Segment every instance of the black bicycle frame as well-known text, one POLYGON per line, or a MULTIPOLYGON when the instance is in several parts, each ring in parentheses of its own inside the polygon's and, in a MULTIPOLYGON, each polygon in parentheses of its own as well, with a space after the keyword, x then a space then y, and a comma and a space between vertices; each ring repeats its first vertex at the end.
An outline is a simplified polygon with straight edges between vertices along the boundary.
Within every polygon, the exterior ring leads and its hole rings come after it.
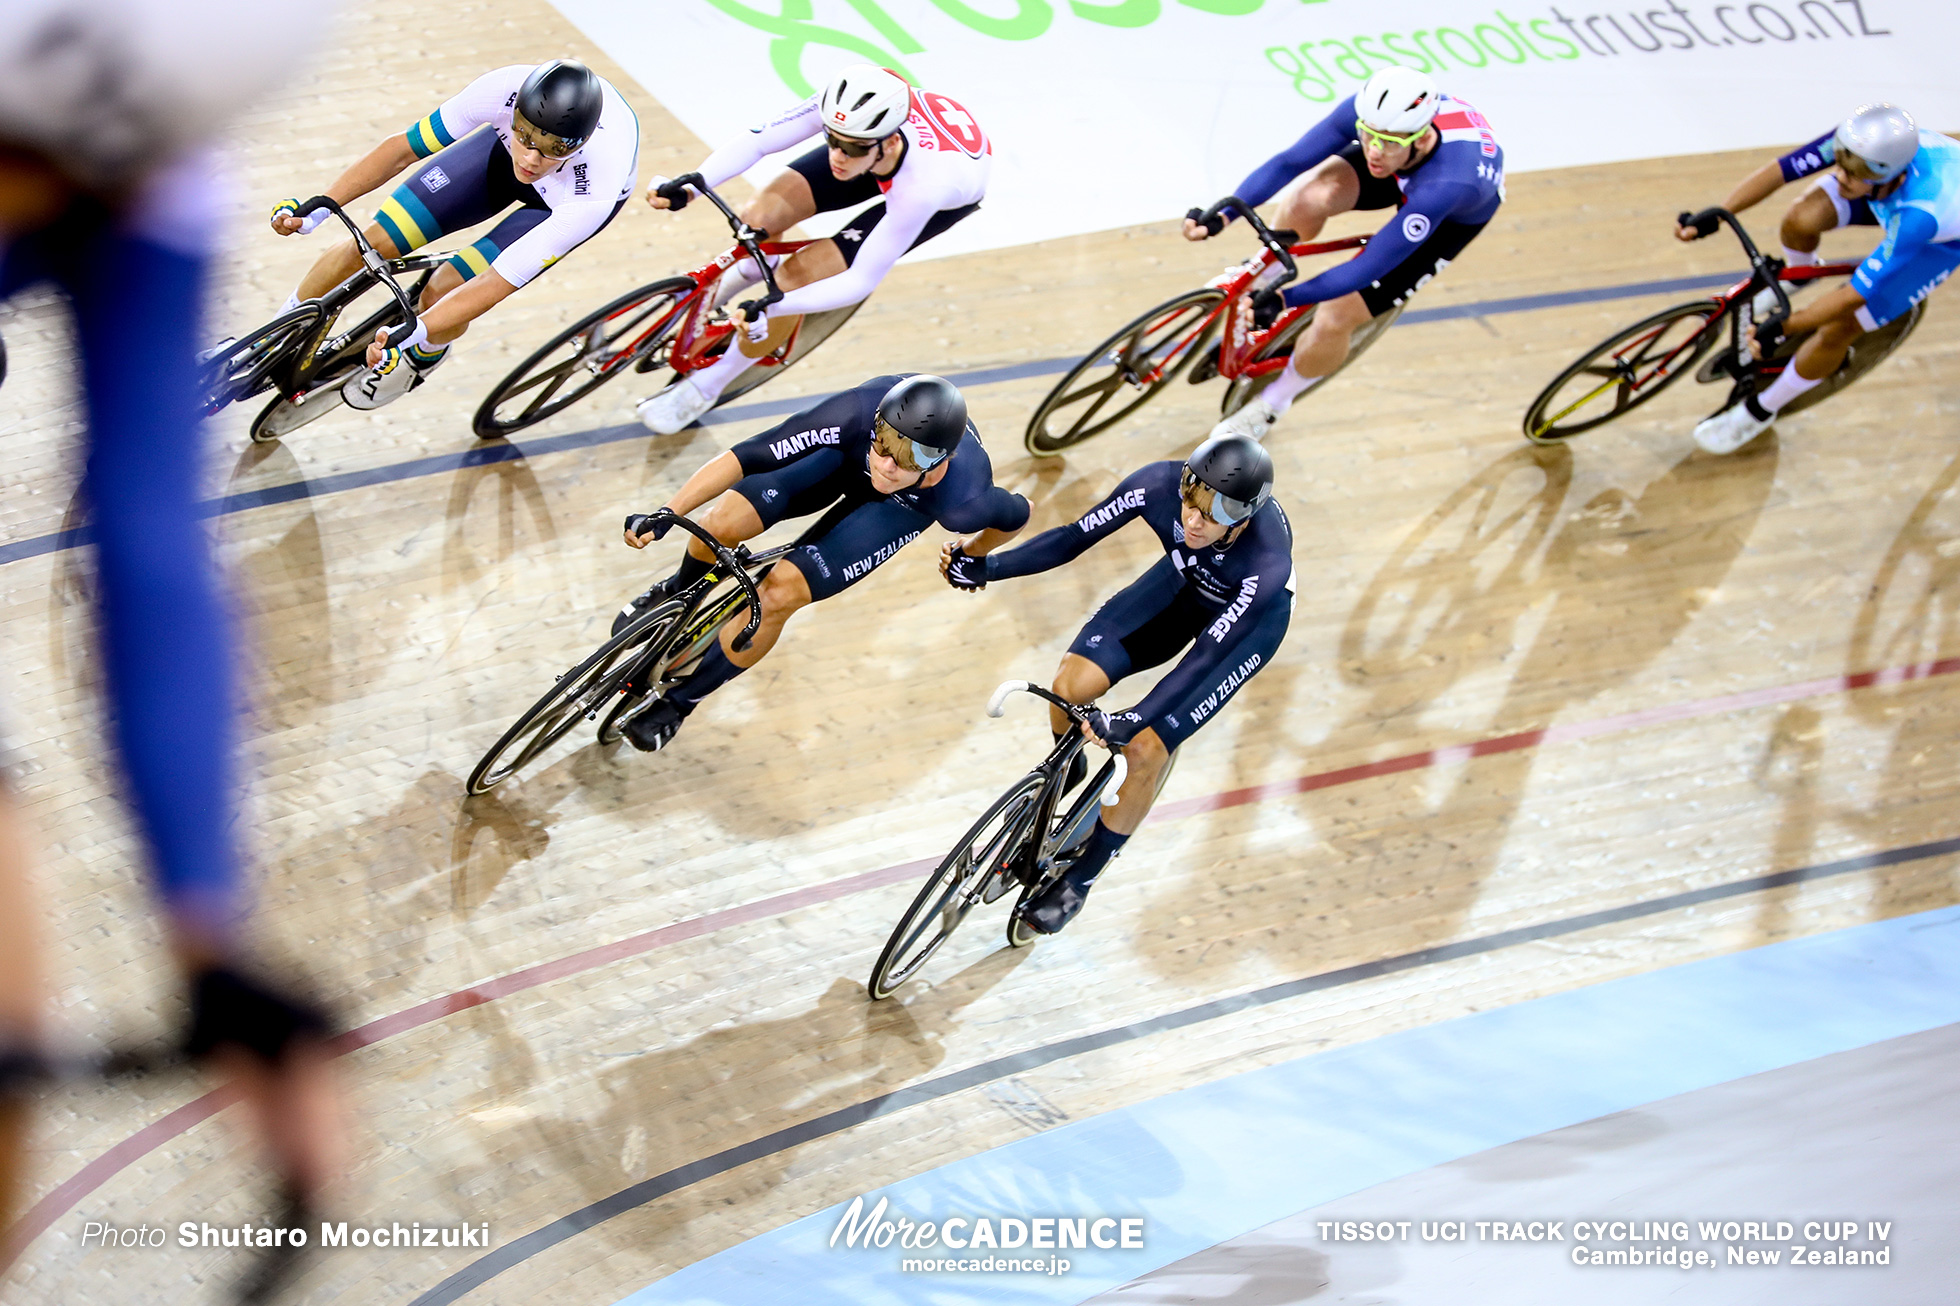
MULTIPOLYGON (((1088 718, 1090 708, 1072 703, 1036 685, 1024 684, 1025 691, 1063 710, 1077 727, 1056 741, 1047 758, 1034 769, 1045 776, 1033 821, 1035 837, 1025 842, 1024 864, 1011 868, 1017 878, 1027 885, 1035 885, 1048 869, 1040 864, 1040 851, 1046 833, 1051 827, 1056 807, 1062 795, 1061 779, 1069 765, 1088 743, 1079 728, 1088 718)), ((1099 805, 1104 781, 1115 764, 1113 755, 1083 789, 1068 814, 1071 825, 1083 818, 1083 804, 1099 805)))

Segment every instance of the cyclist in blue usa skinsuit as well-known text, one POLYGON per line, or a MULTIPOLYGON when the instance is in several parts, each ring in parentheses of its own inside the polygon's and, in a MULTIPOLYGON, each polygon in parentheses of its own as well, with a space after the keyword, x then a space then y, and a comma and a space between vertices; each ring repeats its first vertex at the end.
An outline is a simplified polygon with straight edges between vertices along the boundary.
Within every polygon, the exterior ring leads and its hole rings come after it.
MULTIPOLYGON (((748 669, 774 647, 788 619, 803 607, 841 593, 877 569, 933 524, 964 533, 967 552, 982 556, 1015 537, 1031 515, 1027 499, 994 485, 990 458, 968 419, 965 400, 956 386, 938 376, 881 375, 823 400, 710 460, 667 501, 665 508, 681 516, 720 497, 700 523, 730 548, 789 518, 825 514, 760 582, 761 622, 750 647, 737 652, 732 643, 748 618, 740 613, 730 620, 691 674, 627 718, 622 733, 640 751, 655 751, 669 744, 688 715, 713 691, 748 669)), ((690 587, 710 570, 714 558, 698 539, 691 539, 680 569, 625 606, 613 623, 615 635, 646 608, 690 587)), ((633 513, 625 521, 625 543, 639 549, 665 535, 672 522, 633 513)))
MULTIPOLYGON (((243 960, 245 892, 235 840, 235 640, 199 493, 206 445, 198 422, 204 382, 192 350, 223 212, 219 165, 207 142, 223 121, 281 75, 313 39, 314 21, 302 7, 229 0, 12 0, 0 5, 0 298, 37 284, 62 293, 74 325, 74 354, 87 425, 85 482, 97 563, 101 648, 119 776, 168 925, 167 939, 191 1001, 185 1051, 234 1072, 284 1180, 303 1197, 316 1193, 338 1168, 339 1135, 323 1017, 243 960)), ((18 1092, 39 1058, 41 985, 19 843, 0 814, 0 1215, 8 1204, 24 1110, 18 1092)))
MULTIPOLYGON (((974 591, 991 582, 1050 570, 1070 561, 1135 518, 1155 532, 1167 555, 1102 606, 1071 644, 1052 687, 1056 695, 1076 704, 1095 701, 1118 681, 1184 655, 1139 703, 1123 712, 1093 714, 1088 729, 1105 746, 1122 751, 1130 767, 1116 806, 1105 809, 1076 861, 1051 887, 1022 907, 1023 919, 1036 931, 1054 934, 1080 910, 1092 885, 1148 814, 1173 752, 1216 714, 1276 653, 1290 621, 1293 598, 1290 524, 1272 495, 1273 461, 1258 441, 1235 435, 1207 439, 1184 461, 1157 461, 1134 472, 1074 523, 1045 532, 1022 546, 978 559, 953 542, 942 549, 942 571, 954 587, 974 591)), ((1051 725, 1058 735, 1070 726, 1066 715, 1051 707, 1051 725)), ((1071 787, 1087 769, 1084 764, 1068 777, 1071 787)))
MULTIPOLYGON (((1807 153, 1834 169, 1825 182, 1836 218, 1853 225, 1865 216, 1884 231, 1881 243, 1850 280, 1792 314, 1777 334, 1810 333, 1789 365, 1762 391, 1699 423, 1694 441, 1707 452, 1723 454, 1738 450, 1770 427, 1778 410, 1837 371, 1856 338, 1899 317, 1946 279, 1960 263, 1960 144, 1937 132, 1921 130, 1903 109, 1883 103, 1861 107, 1831 134, 1797 152, 1800 164, 1807 153)), ((1755 341, 1759 354, 1776 343, 1757 332, 1755 341)), ((1812 235, 1809 250, 1786 248, 1786 254, 1808 255, 1816 246, 1812 235)), ((1690 240, 1695 234, 1684 227, 1676 235, 1690 240)), ((1785 219, 1786 246, 1790 246, 1790 219, 1785 219)))
MULTIPOLYGON (((1307 175, 1282 198, 1273 226, 1312 241, 1330 216, 1347 211, 1399 208, 1399 216, 1377 232, 1359 255, 1283 292, 1286 305, 1319 304, 1313 319, 1296 343, 1291 360, 1253 400, 1213 428, 1213 435, 1232 433, 1259 439, 1301 394, 1346 361, 1352 332, 1416 292, 1458 256, 1492 219, 1503 199, 1504 155, 1484 117, 1469 104, 1439 92, 1430 77, 1405 67, 1382 69, 1295 144, 1248 175, 1235 193, 1249 205, 1262 205, 1296 177, 1307 175)), ((1193 241, 1217 234, 1226 218, 1209 228, 1187 218, 1183 234, 1193 241)), ((1254 298, 1259 320, 1269 322, 1278 309, 1269 290, 1254 298)))

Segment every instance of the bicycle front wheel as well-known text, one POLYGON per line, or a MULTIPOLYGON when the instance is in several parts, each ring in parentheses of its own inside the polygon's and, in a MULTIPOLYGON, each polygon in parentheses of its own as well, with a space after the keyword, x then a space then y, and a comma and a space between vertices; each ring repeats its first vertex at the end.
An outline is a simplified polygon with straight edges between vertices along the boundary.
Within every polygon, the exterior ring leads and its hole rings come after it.
POLYGON ((502 438, 557 414, 662 347, 684 315, 685 302, 695 289, 695 282, 689 277, 676 277, 645 285, 605 305, 560 332, 500 381, 480 405, 471 422, 476 435, 483 439, 502 438))
POLYGON ((1036 457, 1051 457, 1100 433, 1140 408, 1187 368, 1218 327, 1213 312, 1224 299, 1224 291, 1209 286, 1169 300, 1125 325, 1076 364, 1044 399, 1029 422, 1024 445, 1036 457))
MULTIPOLYGON (((1350 365, 1377 341, 1403 312, 1404 304, 1396 304, 1352 332, 1347 357, 1331 372, 1321 379, 1321 385, 1350 365)), ((1309 310, 1277 332, 1254 353, 1251 363, 1278 357, 1290 358, 1298 338, 1313 321, 1314 312, 1309 310)), ((1221 416, 1230 416, 1256 396, 1272 378, 1272 372, 1254 375, 1239 375, 1232 380, 1221 403, 1221 416)))
POLYGON ((1552 445, 1608 422, 1648 401, 1689 372, 1717 340, 1713 325, 1725 311, 1721 302, 1706 300, 1676 305, 1617 332, 1567 368, 1534 399, 1523 420, 1523 433, 1534 443, 1552 445))
POLYGON ((977 904, 1000 896, 989 889, 1014 878, 1014 866, 1035 834, 1034 817, 1046 777, 1033 771, 1005 792, 942 860, 892 932, 872 971, 867 987, 873 999, 887 998, 933 955, 977 904))
POLYGON ((209 417, 235 401, 251 396, 274 384, 274 374, 302 348, 322 316, 319 301, 308 301, 232 344, 228 351, 206 363, 203 414, 209 417))
POLYGON ((682 604, 672 602, 655 606, 599 648, 591 656, 559 677, 553 687, 516 721, 482 757, 467 779, 466 788, 470 795, 484 794, 548 749, 582 720, 597 717, 614 695, 620 693, 652 649, 669 632, 682 611, 682 604))

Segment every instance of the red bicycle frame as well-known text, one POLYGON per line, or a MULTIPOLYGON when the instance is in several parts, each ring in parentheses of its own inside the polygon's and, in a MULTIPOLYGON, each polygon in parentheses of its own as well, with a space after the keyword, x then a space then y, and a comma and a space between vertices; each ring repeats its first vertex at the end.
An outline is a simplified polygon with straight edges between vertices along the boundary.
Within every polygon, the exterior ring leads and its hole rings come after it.
MULTIPOLYGON (((729 268, 749 255, 739 244, 719 256, 710 264, 688 275, 697 282, 697 289, 675 306, 674 313, 684 314, 669 352, 669 365, 680 377, 710 364, 709 349, 735 333, 732 324, 708 322, 713 297, 710 291, 729 268)), ((779 366, 794 345, 802 327, 801 316, 787 338, 753 365, 766 367, 779 366)), ((790 256, 814 242, 810 241, 760 242, 757 247, 766 256, 790 256)), ((656 327, 672 320, 673 314, 664 315, 656 327)))
MULTIPOLYGON (((1244 296, 1260 275, 1278 261, 1270 248, 1261 252, 1256 264, 1250 261, 1206 283, 1224 291, 1227 298, 1205 319, 1199 330, 1207 329, 1221 312, 1225 318, 1218 362, 1218 373, 1227 380, 1273 373, 1288 362, 1283 355, 1254 361, 1254 357, 1268 342, 1314 308, 1312 304, 1286 309, 1270 327, 1260 330, 1250 323, 1244 296)), ((1359 252, 1370 240, 1363 235, 1326 242, 1289 245, 1288 252, 1296 258, 1352 250, 1359 252)))

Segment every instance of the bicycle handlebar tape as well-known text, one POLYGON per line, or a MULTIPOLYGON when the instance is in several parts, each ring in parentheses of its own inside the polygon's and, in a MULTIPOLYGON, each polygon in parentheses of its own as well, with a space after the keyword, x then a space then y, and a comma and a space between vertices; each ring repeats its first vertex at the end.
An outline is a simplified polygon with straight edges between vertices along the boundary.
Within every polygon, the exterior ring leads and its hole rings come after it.
POLYGON ((624 524, 625 531, 637 537, 651 533, 653 541, 659 541, 672 529, 674 519, 670 516, 666 517, 654 514, 633 513, 626 516, 624 524))
POLYGON ((1692 215, 1686 212, 1680 213, 1677 218, 1677 225, 1693 228, 1698 238, 1710 236, 1719 228, 1721 219, 1717 210, 1711 208, 1692 215))
POLYGON ((1221 213, 1207 214, 1205 210, 1193 207, 1186 214, 1186 219, 1202 226, 1209 236, 1217 236, 1227 223, 1221 213))
POLYGON ((192 980, 190 1025, 183 1044, 186 1054, 200 1061, 221 1045, 239 1045, 267 1063, 281 1062, 294 1041, 304 1037, 326 1039, 330 1025, 324 1012, 296 995, 284 993, 228 967, 218 966, 199 972, 192 980))
POLYGON ((1127 760, 1120 752, 1112 754, 1113 766, 1109 781, 1104 786, 1100 799, 1101 804, 1106 807, 1114 807, 1120 800, 1120 791, 1127 778, 1127 760))
POLYGON ((685 208, 692 196, 685 179, 671 179, 657 188, 655 193, 661 198, 667 200, 672 211, 678 211, 685 208))

